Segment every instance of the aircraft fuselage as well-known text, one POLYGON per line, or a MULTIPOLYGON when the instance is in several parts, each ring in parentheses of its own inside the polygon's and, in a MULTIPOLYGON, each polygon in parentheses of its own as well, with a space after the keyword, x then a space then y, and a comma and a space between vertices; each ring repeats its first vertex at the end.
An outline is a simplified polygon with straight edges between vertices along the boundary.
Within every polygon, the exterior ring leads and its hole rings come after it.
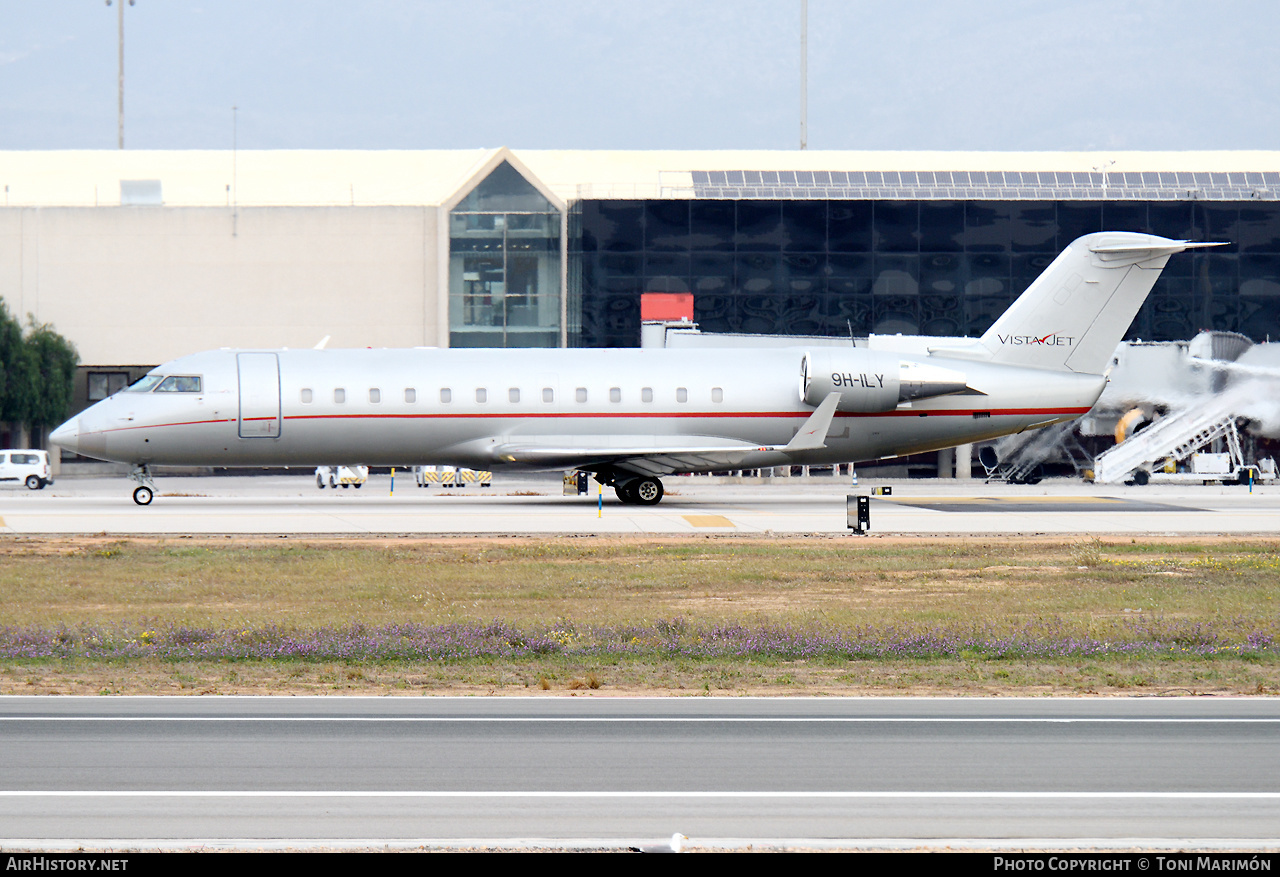
MULTIPOLYGON (((199 392, 124 391, 89 408, 60 429, 54 440, 87 456, 141 465, 310 466, 349 461, 375 465, 439 464, 483 468, 530 464, 503 456, 508 447, 581 449, 580 458, 546 462, 538 468, 587 468, 610 447, 635 449, 739 442, 762 446, 786 445, 815 410, 804 402, 800 378, 803 347, 753 350, 509 350, 364 349, 248 351, 219 350, 182 357, 153 370, 153 375, 199 377, 199 392)), ((746 454, 733 468, 860 461, 936 449, 990 438, 1079 416, 1090 408, 1105 384, 1102 376, 927 357, 893 357, 896 361, 937 362, 963 373, 972 392, 915 400, 878 411, 837 411, 822 448, 784 453, 776 449, 746 454)), ((851 346, 847 366, 826 377, 853 393, 885 383, 884 361, 851 346)), ((679 471, 712 471, 724 464, 679 466, 679 471)))

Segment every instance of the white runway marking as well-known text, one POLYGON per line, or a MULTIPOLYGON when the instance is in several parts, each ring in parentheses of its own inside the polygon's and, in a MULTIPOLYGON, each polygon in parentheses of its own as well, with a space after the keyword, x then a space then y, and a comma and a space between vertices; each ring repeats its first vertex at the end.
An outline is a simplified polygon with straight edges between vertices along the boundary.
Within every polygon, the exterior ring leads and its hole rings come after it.
POLYGON ((254 723, 320 723, 435 723, 624 724, 687 724, 710 723, 745 724, 807 723, 828 724, 1280 724, 1280 718, 1172 718, 1150 717, 1117 718, 987 717, 948 717, 936 718, 914 717, 703 717, 522 717, 361 716, 343 717, 291 716, 207 716, 69 716, 0 716, 0 722, 91 722, 254 723))
POLYGON ((235 790, 0 790, 0 798, 294 798, 517 799, 736 799, 753 800, 783 799, 798 800, 849 799, 993 799, 1016 800, 1046 799, 1061 800, 1126 799, 1145 800, 1280 800, 1280 792, 1009 791, 637 791, 603 790, 576 791, 530 790, 235 790))

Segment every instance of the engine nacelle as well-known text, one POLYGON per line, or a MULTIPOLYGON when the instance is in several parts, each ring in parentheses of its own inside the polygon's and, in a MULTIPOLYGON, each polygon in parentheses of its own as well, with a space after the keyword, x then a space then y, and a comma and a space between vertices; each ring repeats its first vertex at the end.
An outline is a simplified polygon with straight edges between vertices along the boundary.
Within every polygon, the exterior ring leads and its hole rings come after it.
POLYGON ((841 394, 836 410, 863 413, 888 412, 905 402, 962 392, 968 389, 964 373, 933 364, 901 359, 899 354, 858 348, 832 348, 806 352, 802 360, 800 380, 800 396, 806 404, 817 406, 833 391, 841 394))

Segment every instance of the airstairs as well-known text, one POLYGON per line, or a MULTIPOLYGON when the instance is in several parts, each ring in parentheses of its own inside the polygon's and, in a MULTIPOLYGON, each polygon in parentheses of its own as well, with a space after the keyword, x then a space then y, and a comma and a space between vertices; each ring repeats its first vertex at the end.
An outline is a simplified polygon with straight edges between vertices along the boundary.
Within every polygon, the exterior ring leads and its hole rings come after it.
POLYGON ((1095 483, 1114 483, 1132 479, 1144 484, 1160 462, 1166 460, 1181 461, 1205 448, 1217 439, 1224 439, 1233 471, 1244 463, 1236 422, 1235 400, 1225 397, 1213 399, 1205 406, 1185 409, 1169 415, 1098 456, 1094 462, 1093 479, 1095 483))

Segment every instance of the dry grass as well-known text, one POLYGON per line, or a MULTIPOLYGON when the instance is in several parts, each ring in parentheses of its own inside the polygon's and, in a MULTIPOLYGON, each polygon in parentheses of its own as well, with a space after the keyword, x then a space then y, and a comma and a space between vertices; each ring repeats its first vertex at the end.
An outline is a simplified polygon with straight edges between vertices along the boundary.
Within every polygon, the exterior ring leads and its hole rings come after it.
POLYGON ((947 659, 935 661, 847 661, 836 666, 801 662, 737 662, 731 661, 602 663, 587 670, 588 664, 551 661, 496 665, 488 662, 417 665, 391 664, 353 667, 347 664, 291 662, 287 664, 206 662, 174 663, 144 660, 107 664, 80 662, 15 663, 0 665, 0 692, 7 694, 225 694, 364 695, 501 694, 526 696, 682 694, 687 695, 790 695, 823 696, 876 695, 1027 696, 1070 695, 1280 695, 1280 678, 1274 665, 1229 661, 1118 660, 1114 661, 1030 662, 947 659))
MULTIPOLYGON (((519 625, 640 623, 683 616, 690 621, 844 626, 987 625, 1003 629, 1052 618, 1088 635, 1104 637, 1137 615, 1205 622, 1242 619, 1264 630, 1277 626, 1280 591, 1280 541, 1079 539, 691 538, 565 538, 309 539, 14 539, 0 544, 0 625, 49 627, 106 623, 216 627, 278 625, 298 628, 412 621, 427 624, 500 619, 519 625)), ((79 690, 268 691, 562 691, 572 689, 609 691, 1010 693, 1194 690, 1274 693, 1280 685, 1276 663, 1203 659, 1054 663, 962 661, 864 661, 818 666, 720 661, 571 665, 558 658, 497 667, 493 663, 363 669, 352 679, 327 665, 214 666, 131 663, 127 668, 48 664, 0 665, 0 690, 7 692, 79 690)))
POLYGON ((643 622, 678 616, 710 622, 775 622, 849 624, 1010 622, 1059 616, 1100 622, 1141 612, 1179 618, 1255 616, 1275 620, 1280 589, 1280 543, 1082 542, 1043 539, 937 540, 877 544, 870 539, 604 539, 256 540, 139 539, 121 540, 13 540, 0 545, 0 625, 41 625, 140 621, 215 626, 271 623, 310 626, 414 621, 427 624, 498 618, 520 624, 570 619, 587 625, 643 622))

